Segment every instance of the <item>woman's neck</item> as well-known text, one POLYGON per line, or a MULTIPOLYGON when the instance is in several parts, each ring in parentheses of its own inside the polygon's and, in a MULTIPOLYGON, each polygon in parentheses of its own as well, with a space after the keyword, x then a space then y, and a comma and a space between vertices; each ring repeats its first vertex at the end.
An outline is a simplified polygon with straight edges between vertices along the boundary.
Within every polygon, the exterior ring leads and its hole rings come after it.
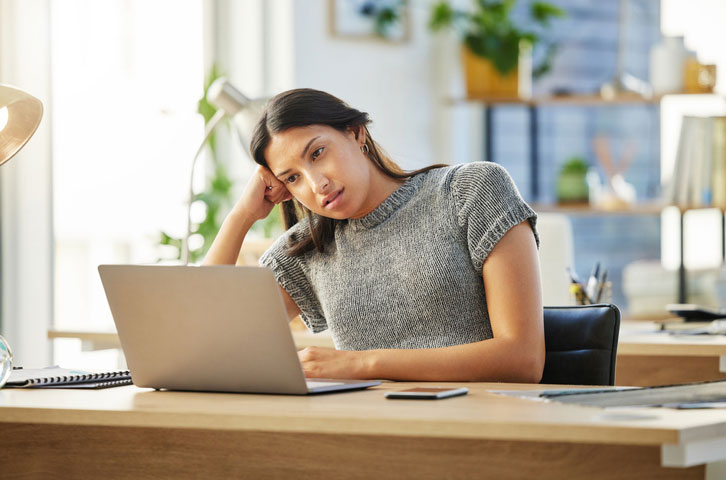
POLYGON ((354 215, 353 218, 360 218, 364 217, 373 211, 401 186, 407 180, 390 177, 374 167, 371 178, 369 193, 364 206, 359 214, 354 215))

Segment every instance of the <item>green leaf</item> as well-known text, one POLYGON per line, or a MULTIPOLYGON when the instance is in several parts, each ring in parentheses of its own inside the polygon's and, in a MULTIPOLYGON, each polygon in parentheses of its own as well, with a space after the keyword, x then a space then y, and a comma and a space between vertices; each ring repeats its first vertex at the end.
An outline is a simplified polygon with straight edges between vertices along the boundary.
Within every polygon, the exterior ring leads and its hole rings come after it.
POLYGON ((444 1, 441 1, 433 5, 429 22, 429 28, 433 31, 437 31, 452 25, 454 18, 454 11, 448 2, 444 1))
POLYGON ((570 173, 584 174, 588 171, 589 166, 587 162, 584 158, 579 156, 576 156, 569 159, 562 165, 561 170, 562 173, 570 173))
POLYGON ((530 6, 530 13, 533 19, 542 25, 548 26, 551 19, 556 17, 560 18, 566 16, 566 12, 562 9, 554 5, 545 2, 535 1, 530 6))

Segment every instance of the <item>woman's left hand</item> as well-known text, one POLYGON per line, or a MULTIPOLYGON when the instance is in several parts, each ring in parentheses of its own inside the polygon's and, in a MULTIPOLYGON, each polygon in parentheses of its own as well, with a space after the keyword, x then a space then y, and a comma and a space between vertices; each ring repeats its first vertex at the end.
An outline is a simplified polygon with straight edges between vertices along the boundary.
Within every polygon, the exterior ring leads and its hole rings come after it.
POLYGON ((304 371, 305 376, 309 378, 326 378, 355 379, 366 378, 365 374, 364 363, 365 352, 361 351, 349 351, 320 347, 307 347, 297 352, 304 371))

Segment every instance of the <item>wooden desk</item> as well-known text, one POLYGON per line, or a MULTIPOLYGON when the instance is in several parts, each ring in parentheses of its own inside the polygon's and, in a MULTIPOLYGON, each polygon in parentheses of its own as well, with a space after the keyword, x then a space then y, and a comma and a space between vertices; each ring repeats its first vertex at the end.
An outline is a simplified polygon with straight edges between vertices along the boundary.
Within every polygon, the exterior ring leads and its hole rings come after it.
POLYGON ((717 475, 723 463, 703 464, 726 460, 726 410, 680 411, 661 409, 606 410, 533 401, 493 394, 488 389, 527 389, 535 386, 498 384, 468 384, 470 395, 438 401, 386 400, 383 391, 406 388, 418 384, 388 383, 370 390, 308 397, 177 392, 158 392, 131 386, 94 391, 0 389, 0 427, 4 440, 0 455, 3 479, 37 477, 76 478, 347 478, 401 478, 430 479, 453 478, 638 478, 702 478, 717 475))
POLYGON ((621 385, 633 385, 646 386, 726 379, 726 336, 718 335, 673 335, 658 331, 659 325, 648 322, 622 322, 620 331, 616 373, 616 384, 621 385))
MULTIPOLYGON (((616 372, 616 385, 649 386, 726 379, 726 336, 701 336, 669 335, 658 331, 658 325, 650 322, 623 322, 620 331, 616 372)), ((83 349, 120 348, 120 344, 116 333, 58 331, 51 329, 48 333, 48 338, 80 338, 83 343, 83 349)), ((293 329, 294 341, 299 349, 309 346, 335 347, 329 333, 311 334, 307 330, 293 329)))

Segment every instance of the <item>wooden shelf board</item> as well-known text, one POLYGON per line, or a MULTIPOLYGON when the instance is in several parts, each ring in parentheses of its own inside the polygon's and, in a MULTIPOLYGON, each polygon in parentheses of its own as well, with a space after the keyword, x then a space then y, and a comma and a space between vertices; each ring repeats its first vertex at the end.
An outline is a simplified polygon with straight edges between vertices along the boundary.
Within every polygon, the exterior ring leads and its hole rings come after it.
POLYGON ((600 95, 594 94, 580 94, 534 97, 536 98, 526 99, 513 97, 509 98, 479 97, 458 98, 450 99, 448 103, 455 104, 478 103, 486 105, 523 105, 532 106, 555 105, 590 106, 611 105, 646 104, 658 104, 664 97, 679 96, 712 96, 724 98, 723 96, 716 93, 676 93, 659 95, 655 95, 651 97, 644 97, 637 94, 623 93, 611 98, 606 98, 600 95))
POLYGON ((532 208, 539 213, 556 213, 586 215, 631 215, 654 214, 659 214, 667 205, 660 203, 644 203, 642 204, 636 204, 628 207, 612 208, 608 208, 594 207, 588 204, 531 204, 532 208))

